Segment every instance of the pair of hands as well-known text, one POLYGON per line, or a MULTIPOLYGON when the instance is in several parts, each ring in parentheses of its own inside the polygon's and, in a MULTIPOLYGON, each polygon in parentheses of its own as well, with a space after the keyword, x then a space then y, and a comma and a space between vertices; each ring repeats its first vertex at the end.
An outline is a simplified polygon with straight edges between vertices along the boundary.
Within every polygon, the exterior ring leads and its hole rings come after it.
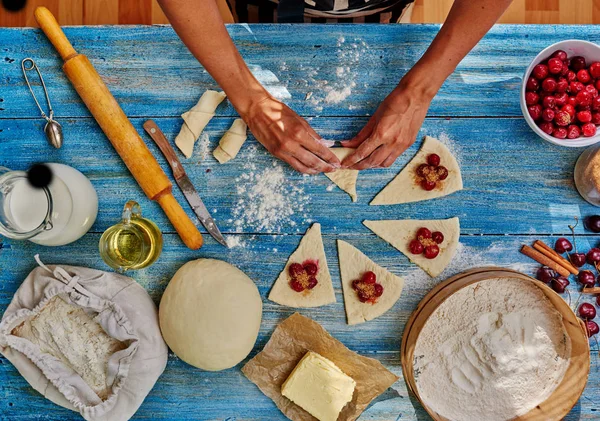
POLYGON ((284 104, 269 96, 254 104, 245 117, 247 123, 254 136, 270 153, 289 164, 298 171, 308 174, 315 174, 323 172, 332 172, 340 168, 346 168, 359 170, 391 166, 399 155, 403 153, 414 141, 428 110, 432 97, 412 90, 400 84, 380 105, 375 113, 364 127, 353 139, 342 142, 343 147, 356 148, 355 152, 347 157, 341 162, 327 147, 332 145, 321 138, 306 121, 284 104))

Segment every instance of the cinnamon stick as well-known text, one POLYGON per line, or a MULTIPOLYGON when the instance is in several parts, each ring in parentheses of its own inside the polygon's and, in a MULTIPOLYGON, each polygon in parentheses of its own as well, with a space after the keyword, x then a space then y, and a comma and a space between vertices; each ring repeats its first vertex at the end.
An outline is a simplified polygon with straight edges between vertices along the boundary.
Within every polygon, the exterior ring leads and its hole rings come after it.
POLYGON ((541 264, 549 267, 564 277, 569 277, 570 273, 566 268, 556 262, 545 255, 534 249, 526 245, 523 245, 520 251, 525 255, 536 261, 541 264))
POLYGON ((590 288, 584 288, 580 291, 584 294, 590 294, 594 295, 596 294, 600 294, 600 287, 592 287, 590 288))
POLYGON ((539 240, 536 240, 533 245, 533 249, 534 248, 554 261, 562 266, 566 269, 571 273, 575 275, 579 275, 579 270, 566 259, 559 254, 544 243, 539 240))

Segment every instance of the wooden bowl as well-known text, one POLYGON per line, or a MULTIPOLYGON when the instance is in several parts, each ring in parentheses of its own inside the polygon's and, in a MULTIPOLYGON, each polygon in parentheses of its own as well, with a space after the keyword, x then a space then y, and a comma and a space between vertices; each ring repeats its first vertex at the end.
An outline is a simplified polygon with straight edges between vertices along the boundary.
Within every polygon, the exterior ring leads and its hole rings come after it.
POLYGON ((407 323, 403 334, 401 348, 401 360, 404 377, 409 390, 413 393, 428 413, 434 420, 445 421, 450 421, 429 408, 420 398, 414 377, 413 366, 414 351, 419 334, 430 316, 448 297, 462 288, 479 281, 496 278, 512 278, 530 282, 540 288, 557 310, 561 313, 566 331, 570 338, 572 347, 569 365, 563 379, 549 398, 527 413, 514 419, 520 421, 547 421, 560 420, 566 416, 579 399, 586 385, 590 367, 590 354, 589 343, 584 324, 575 314, 564 300, 550 288, 541 282, 519 272, 497 267, 484 267, 470 270, 454 276, 434 287, 423 299, 412 314, 407 323))

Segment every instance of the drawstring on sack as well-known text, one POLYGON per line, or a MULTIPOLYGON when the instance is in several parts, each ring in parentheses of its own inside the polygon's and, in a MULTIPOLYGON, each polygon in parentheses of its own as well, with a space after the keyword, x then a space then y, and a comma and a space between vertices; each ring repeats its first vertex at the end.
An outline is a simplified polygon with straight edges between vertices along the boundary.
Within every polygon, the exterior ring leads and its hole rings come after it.
POLYGON ((50 273, 54 275, 55 279, 60 281, 67 285, 68 292, 75 290, 85 296, 89 296, 88 292, 81 288, 78 283, 81 277, 77 276, 72 276, 61 267, 57 265, 53 271, 44 264, 41 260, 38 253, 34 257, 38 265, 50 273))

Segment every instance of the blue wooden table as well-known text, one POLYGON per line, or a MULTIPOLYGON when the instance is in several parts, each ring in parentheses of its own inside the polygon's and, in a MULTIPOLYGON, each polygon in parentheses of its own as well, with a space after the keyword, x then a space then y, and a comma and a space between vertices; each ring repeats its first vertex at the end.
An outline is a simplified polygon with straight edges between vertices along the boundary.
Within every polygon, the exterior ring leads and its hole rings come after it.
MULTIPOLYGON (((495 26, 451 76, 433 102, 416 143, 391 168, 361 172, 358 185, 359 202, 354 204, 324 176, 305 177, 283 166, 288 185, 299 187, 304 207, 273 229, 260 228, 256 223, 238 224, 240 205, 254 179, 247 174, 271 167, 274 161, 251 136, 236 159, 222 167, 210 157, 201 161, 197 144, 195 155, 183 164, 225 235, 237 235, 243 246, 226 250, 206 234, 204 248, 194 252, 186 249, 157 205, 147 200, 62 73, 60 59, 40 31, 29 29, 0 29, 0 166, 24 170, 36 161, 64 162, 87 174, 98 192, 100 211, 91 232, 74 244, 53 249, 5 239, 0 252, 0 315, 21 282, 35 265, 33 257, 38 252, 44 262, 86 266, 107 270, 96 249, 101 232, 118 220, 124 202, 133 198, 141 204, 145 215, 156 221, 164 233, 164 252, 153 267, 130 274, 158 301, 171 276, 186 261, 200 257, 218 258, 235 264, 256 282, 264 301, 264 318, 252 356, 262 349, 276 325, 294 311, 265 300, 270 287, 312 220, 321 223, 337 299, 337 304, 300 312, 315 319, 352 350, 379 360, 400 377, 399 346, 405 322, 421 298, 444 277, 470 267, 491 264, 517 268, 531 275, 537 266, 518 252, 520 245, 540 238, 551 244, 556 236, 568 234, 574 216, 585 216, 598 211, 580 198, 573 185, 573 167, 581 150, 556 147, 537 138, 521 117, 518 94, 523 73, 530 60, 551 41, 574 38, 600 42, 600 33, 591 26, 511 26, 495 26), (369 200, 412 158, 425 134, 450 140, 461 164, 466 189, 449 197, 427 202, 385 207, 368 207, 369 200), (443 218, 460 217, 462 247, 453 264, 439 279, 431 279, 361 224, 363 219, 443 218), (405 291, 393 309, 374 321, 352 327, 346 326, 335 244, 337 238, 349 241, 377 262, 406 279, 405 291), (26 57, 33 57, 42 69, 58 119, 64 128, 65 144, 61 150, 50 149, 42 133, 43 122, 23 81, 19 62, 26 57), (247 168, 251 159, 257 170, 247 168)), ((324 138, 340 140, 354 136, 380 102, 421 55, 440 28, 435 25, 231 25, 228 29, 243 56, 263 81, 311 124, 324 138), (339 102, 326 99, 329 90, 340 92, 348 85, 352 93, 339 102)), ((76 49, 88 56, 140 133, 145 119, 153 118, 171 140, 179 132, 180 114, 192 106, 204 90, 219 88, 168 26, 75 27, 64 30, 76 49)), ((275 420, 285 419, 270 400, 242 375, 238 367, 215 374, 194 369, 171 355, 166 370, 138 412, 134 419, 275 420)), ((0 358, 0 418, 7 420, 78 420, 78 415, 53 405, 32 390, 5 358, 0 358)), ((363 414, 362 420, 421 420, 429 417, 409 395, 402 379, 363 414)), ((566 420, 600 419, 600 365, 595 355, 586 392, 566 420)), ((213 148, 236 115, 233 107, 223 104, 206 129, 213 148)), ((597 239, 578 228, 578 247, 584 250, 597 243, 597 239)), ((146 135, 142 135, 165 170, 168 165, 146 135)))

